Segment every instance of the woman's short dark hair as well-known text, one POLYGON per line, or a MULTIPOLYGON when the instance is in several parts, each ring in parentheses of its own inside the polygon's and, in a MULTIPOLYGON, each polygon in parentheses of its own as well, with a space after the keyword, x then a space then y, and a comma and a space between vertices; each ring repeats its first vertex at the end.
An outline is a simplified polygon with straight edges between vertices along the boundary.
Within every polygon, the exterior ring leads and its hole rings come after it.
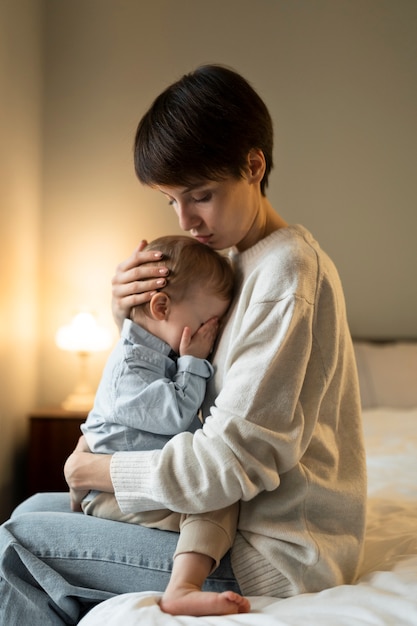
POLYGON ((141 120, 137 129, 134 148, 134 159, 136 174, 141 182, 148 185, 187 186, 206 180, 221 180, 229 176, 240 178, 247 165, 247 158, 251 149, 262 149, 266 162, 265 174, 261 184, 261 190, 264 195, 272 165, 273 137, 272 121, 266 105, 248 82, 234 70, 218 65, 205 65, 184 76, 161 93, 141 120))

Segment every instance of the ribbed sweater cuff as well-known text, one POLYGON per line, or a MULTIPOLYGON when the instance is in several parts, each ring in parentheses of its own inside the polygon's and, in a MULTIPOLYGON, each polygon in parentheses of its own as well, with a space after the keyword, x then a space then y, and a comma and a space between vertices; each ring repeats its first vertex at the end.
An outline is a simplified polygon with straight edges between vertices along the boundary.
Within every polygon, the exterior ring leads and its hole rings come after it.
POLYGON ((116 499, 122 512, 127 513, 146 510, 153 510, 161 508, 161 504, 155 501, 151 498, 152 490, 152 481, 153 469, 157 461, 159 450, 150 450, 152 451, 132 452, 118 452, 112 455, 110 470, 111 478, 115 492, 116 499))

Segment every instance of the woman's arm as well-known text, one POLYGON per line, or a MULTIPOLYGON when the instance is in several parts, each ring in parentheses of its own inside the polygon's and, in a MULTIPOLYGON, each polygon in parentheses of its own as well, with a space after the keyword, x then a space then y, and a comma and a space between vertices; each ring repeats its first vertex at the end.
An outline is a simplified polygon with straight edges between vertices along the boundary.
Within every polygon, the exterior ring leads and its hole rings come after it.
POLYGON ((113 316, 118 327, 121 329, 124 319, 129 316, 132 307, 142 304, 150 300, 152 294, 166 284, 165 278, 168 274, 168 270, 166 267, 147 265, 151 262, 161 258, 161 253, 157 251, 142 251, 148 242, 142 240, 138 247, 133 252, 130 257, 117 266, 115 275, 112 280, 112 308, 113 316))
MULTIPOLYGON (((230 338, 226 355, 216 356, 227 361, 228 370, 222 382, 224 387, 211 407, 211 416, 207 417, 203 428, 193 433, 182 433, 173 437, 162 450, 138 452, 119 452, 112 456, 111 475, 119 505, 124 512, 165 507, 175 511, 197 513, 224 507, 238 500, 250 500, 263 491, 272 491, 279 486, 281 473, 293 468, 305 449, 309 428, 305 428, 303 410, 298 401, 311 343, 311 323, 312 307, 302 299, 296 302, 291 297, 283 302, 255 305, 234 329, 236 334, 230 338), (290 338, 284 330, 288 327, 298 329, 290 338)), ((316 394, 319 400, 320 390, 316 389, 316 394)))

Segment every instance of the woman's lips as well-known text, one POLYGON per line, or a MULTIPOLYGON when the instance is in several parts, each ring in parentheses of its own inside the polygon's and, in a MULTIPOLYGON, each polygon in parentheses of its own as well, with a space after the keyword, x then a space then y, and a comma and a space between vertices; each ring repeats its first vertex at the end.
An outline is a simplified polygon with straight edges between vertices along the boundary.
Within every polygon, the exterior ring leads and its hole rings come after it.
POLYGON ((194 235, 195 239, 204 244, 208 244, 211 238, 211 235, 194 235))

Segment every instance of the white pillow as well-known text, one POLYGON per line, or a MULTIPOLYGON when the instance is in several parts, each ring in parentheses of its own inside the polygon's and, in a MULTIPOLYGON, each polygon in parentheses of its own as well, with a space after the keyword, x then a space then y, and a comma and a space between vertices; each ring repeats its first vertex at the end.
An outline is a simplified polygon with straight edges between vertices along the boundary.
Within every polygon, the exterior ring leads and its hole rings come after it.
POLYGON ((354 341, 354 346, 358 370, 360 386, 362 407, 367 408, 382 406, 388 407, 407 408, 417 407, 417 342, 402 341, 383 343, 360 341, 354 341))

